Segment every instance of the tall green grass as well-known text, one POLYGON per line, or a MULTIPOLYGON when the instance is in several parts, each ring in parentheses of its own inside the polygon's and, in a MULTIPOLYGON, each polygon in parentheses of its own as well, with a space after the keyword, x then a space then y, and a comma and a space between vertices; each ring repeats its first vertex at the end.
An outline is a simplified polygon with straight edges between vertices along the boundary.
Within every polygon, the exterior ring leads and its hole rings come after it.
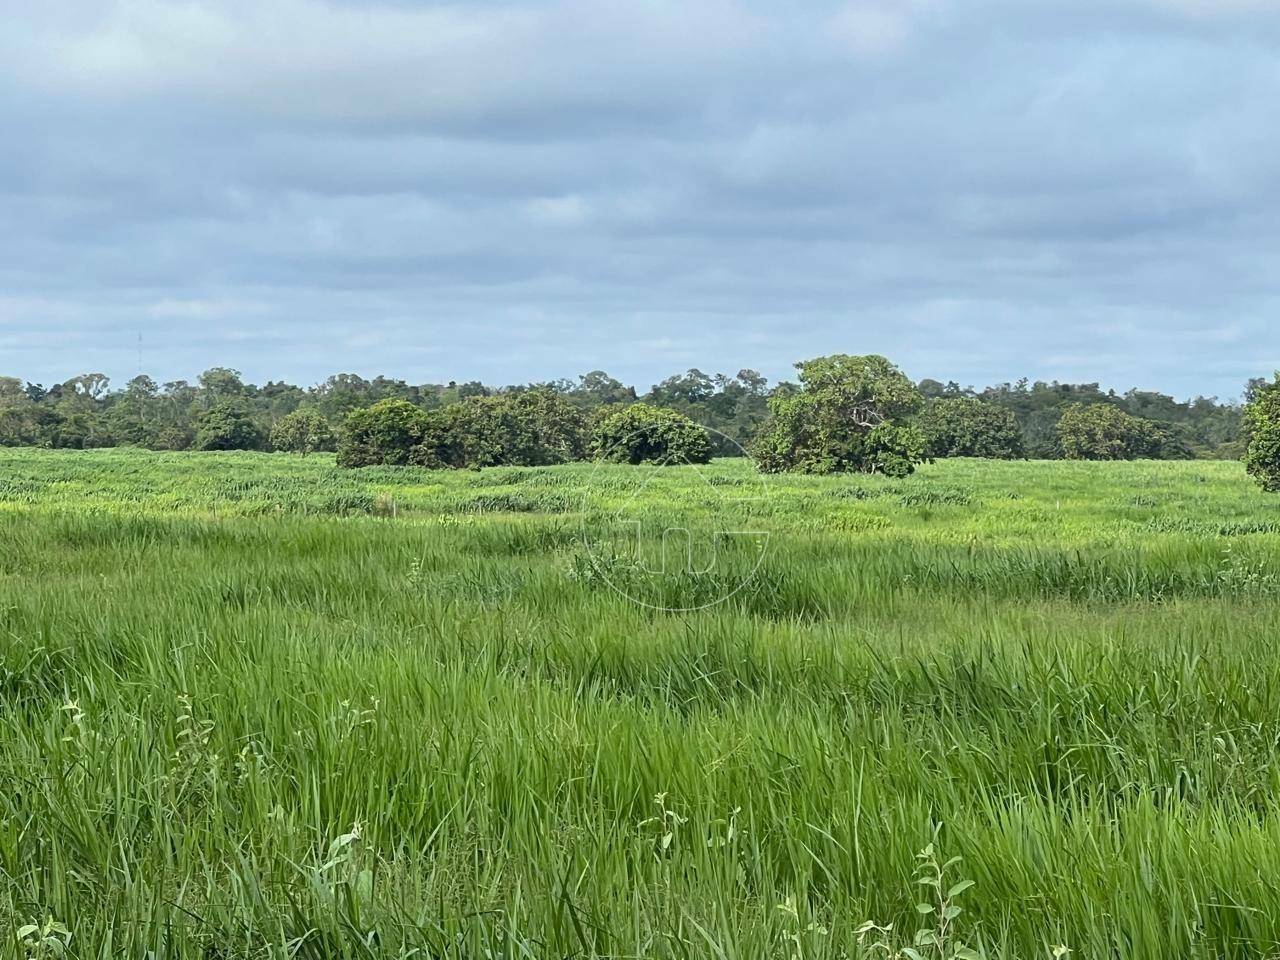
POLYGON ((867 957, 904 945, 932 919, 919 913, 918 854, 931 841, 951 883, 969 879, 943 953, 965 946, 991 957, 1171 958, 1280 956, 1280 513, 1232 464, 936 464, 911 479, 771 477, 762 497, 748 465, 721 461, 705 471, 575 467, 454 473, 385 469, 343 473, 326 458, 117 452, 0 451, 0 950, 5 956, 150 957, 867 957), (707 574, 656 576, 583 543, 620 511, 656 528, 756 530, 768 540, 762 560, 749 544, 727 545, 707 574), (729 599, 686 614, 663 611, 716 599, 744 581, 729 599))

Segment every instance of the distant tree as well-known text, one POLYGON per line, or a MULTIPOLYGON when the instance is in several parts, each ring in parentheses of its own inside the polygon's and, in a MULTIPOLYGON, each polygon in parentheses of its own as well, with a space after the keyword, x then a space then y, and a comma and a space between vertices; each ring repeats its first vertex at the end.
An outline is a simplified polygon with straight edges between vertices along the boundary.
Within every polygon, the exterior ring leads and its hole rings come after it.
POLYGON ((195 449, 207 451, 232 450, 260 450, 264 441, 263 432, 255 422, 250 404, 241 399, 225 399, 219 401, 199 416, 194 442, 195 449))
POLYGON ((22 381, 11 377, 0 377, 0 446, 21 446, 38 445, 47 439, 47 422, 56 418, 53 411, 31 399, 30 391, 23 389, 22 381))
POLYGON ((1258 380, 1250 381, 1249 393, 1250 399, 1244 411, 1245 429, 1247 445, 1244 461, 1247 471, 1266 492, 1280 492, 1280 372, 1272 382, 1258 380))
POLYGON ((972 457, 995 459, 1017 459, 1023 452, 1022 434, 1014 414, 1007 409, 976 399, 960 397, 947 397, 930 400, 925 405, 920 422, 926 441, 926 454, 933 458, 972 457))
POLYGON ((68 393, 91 402, 101 399, 108 389, 110 381, 106 375, 99 373, 86 373, 74 377, 62 384, 64 396, 68 393))
POLYGON ((911 473, 924 455, 924 434, 910 421, 923 402, 914 384, 891 362, 880 356, 852 356, 840 354, 798 363, 800 388, 775 391, 769 402, 772 415, 753 444, 753 453, 762 472, 793 471, 819 474, 852 471, 902 476, 911 473))
POLYGON ((1114 405, 1107 403, 1082 404, 1078 403, 1067 406, 1058 422, 1059 441, 1062 454, 1066 459, 1103 461, 1158 458, 1173 438, 1155 422, 1129 415, 1114 405))
POLYGON ((333 449, 333 432, 324 416, 313 408, 301 408, 286 415, 277 422, 271 433, 271 445, 276 450, 297 453, 304 457, 315 451, 333 449))
POLYGON ((603 405, 635 402, 637 398, 634 388, 626 386, 603 371, 596 370, 580 376, 578 385, 571 391, 571 395, 585 405, 594 407, 603 405))
POLYGON ((659 405, 686 404, 696 404, 705 402, 716 394, 716 380, 694 367, 684 374, 671 376, 652 387, 646 398, 647 402, 659 405))
POLYGON ((975 396, 972 388, 964 388, 954 381, 950 381, 945 384, 933 379, 925 378, 916 385, 923 397, 927 400, 942 398, 962 398, 975 396))
POLYGON ((198 379, 203 394, 204 406, 210 408, 219 402, 244 396, 247 390, 239 371, 223 367, 214 367, 203 372, 198 379))
POLYGON ((594 428, 591 447, 598 458, 610 462, 637 464, 646 463, 707 463, 711 456, 711 446, 705 429, 675 411, 635 402, 620 409, 603 418, 594 428))
POLYGON ((109 429, 120 443, 148 447, 153 446, 158 434, 158 386, 150 376, 139 375, 128 382, 124 391, 116 395, 106 414, 109 429))
POLYGON ((386 399, 378 402, 367 408, 356 410, 349 414, 341 430, 337 453, 338 466, 359 467, 381 464, 402 465, 410 463, 410 452, 421 443, 431 424, 431 418, 427 412, 405 400, 386 399))

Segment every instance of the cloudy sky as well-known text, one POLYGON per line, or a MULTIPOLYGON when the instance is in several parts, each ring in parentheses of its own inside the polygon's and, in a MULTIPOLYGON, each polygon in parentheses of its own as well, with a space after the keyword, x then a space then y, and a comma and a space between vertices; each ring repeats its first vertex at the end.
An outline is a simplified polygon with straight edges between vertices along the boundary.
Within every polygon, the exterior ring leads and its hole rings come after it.
POLYGON ((190 378, 209 365, 236 366, 250 378, 314 382, 333 372, 384 373, 417 382, 475 378, 502 383, 570 376, 599 367, 640 386, 693 365, 710 372, 751 366, 777 379, 798 359, 830 352, 884 352, 912 374, 984 384, 1026 375, 1235 397, 1245 379, 1280 368, 1280 2, 1272 0, 475 0, 471 2, 302 0, 0 0, 0 372, 50 383, 89 369, 127 380, 141 365, 159 379, 190 378))

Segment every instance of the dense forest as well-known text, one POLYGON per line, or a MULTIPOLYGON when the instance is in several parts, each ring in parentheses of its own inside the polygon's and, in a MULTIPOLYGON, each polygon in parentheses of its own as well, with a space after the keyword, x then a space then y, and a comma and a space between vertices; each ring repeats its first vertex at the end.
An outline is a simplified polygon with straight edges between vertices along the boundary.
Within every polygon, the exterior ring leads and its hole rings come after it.
MULTIPOLYGON (((753 369, 711 376, 695 368, 663 380, 642 393, 599 370, 576 379, 498 387, 476 382, 414 385, 398 379, 339 374, 308 388, 274 380, 260 386, 245 382, 237 371, 217 366, 201 374, 195 383, 180 380, 163 383, 141 374, 114 390, 106 376, 91 372, 48 387, 0 375, 0 446, 79 448, 131 445, 161 450, 246 448, 270 449, 273 430, 283 417, 298 409, 314 410, 336 433, 351 413, 386 399, 404 400, 429 411, 476 397, 512 395, 536 389, 553 391, 589 412, 638 401, 680 412, 712 430, 713 454, 733 457, 754 440, 769 416, 769 398, 796 390, 792 382, 770 383, 753 369)), ((1080 406, 1105 405, 1159 426, 1162 440, 1149 455, 1166 458, 1238 458, 1242 453, 1240 404, 1202 397, 1183 402, 1164 394, 1134 390, 1120 394, 1097 385, 1018 381, 980 389, 926 379, 917 385, 926 401, 971 400, 1013 417, 1022 442, 1013 446, 1021 456, 1050 459, 1065 456, 1059 426, 1064 414, 1080 406)))

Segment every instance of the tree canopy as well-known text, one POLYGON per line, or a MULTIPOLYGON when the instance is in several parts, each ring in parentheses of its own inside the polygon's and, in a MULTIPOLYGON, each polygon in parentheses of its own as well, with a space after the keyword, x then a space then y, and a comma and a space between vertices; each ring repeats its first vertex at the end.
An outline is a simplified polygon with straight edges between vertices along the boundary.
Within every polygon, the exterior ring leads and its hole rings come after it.
POLYGON ((775 393, 768 402, 772 415, 755 442, 753 451, 761 470, 767 472, 794 471, 812 473, 864 472, 900 476, 911 473, 924 455, 924 436, 912 420, 923 403, 917 387, 895 366, 882 356, 852 356, 840 354, 798 363, 800 389, 775 393))

